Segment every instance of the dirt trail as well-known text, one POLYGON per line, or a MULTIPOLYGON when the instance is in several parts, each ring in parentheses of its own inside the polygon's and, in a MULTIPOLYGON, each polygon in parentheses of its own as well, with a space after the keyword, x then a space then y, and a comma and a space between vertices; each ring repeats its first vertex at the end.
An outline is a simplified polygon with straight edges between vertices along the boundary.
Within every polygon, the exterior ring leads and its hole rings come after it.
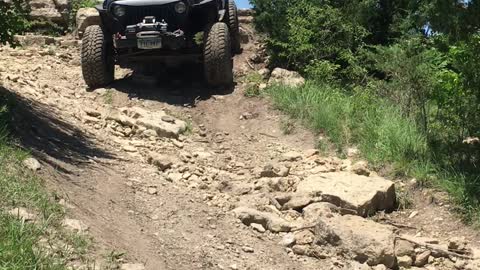
MULTIPOLYGON (((81 75, 77 41, 62 37, 55 46, 12 49, 6 47, 0 48, 0 73, 4 88, 18 96, 20 110, 18 122, 22 145, 31 149, 44 165, 43 176, 65 202, 69 215, 86 223, 95 242, 93 254, 101 264, 104 255, 113 250, 127 253, 117 263, 139 263, 152 270, 175 269, 372 269, 353 261, 366 261, 373 266, 384 262, 380 257, 395 253, 395 243, 375 243, 380 231, 386 230, 386 239, 392 240, 393 233, 437 237, 446 242, 454 234, 470 240, 478 239, 477 233, 460 225, 445 207, 417 202, 423 208, 416 217, 407 218, 411 211, 373 217, 385 223, 406 225, 402 228, 383 225, 371 237, 350 235, 354 247, 381 244, 388 246, 379 255, 368 246, 364 259, 357 253, 351 254, 347 247, 317 248, 313 240, 298 244, 303 238, 320 237, 312 231, 296 233, 297 246, 284 247, 281 243, 292 234, 270 232, 268 222, 254 229, 231 212, 239 207, 255 208, 276 215, 293 224, 305 219, 300 211, 284 209, 280 212, 272 204, 272 197, 294 194, 297 185, 309 177, 316 168, 323 167, 318 173, 348 171, 352 161, 320 156, 313 151, 316 141, 315 136, 298 126, 292 135, 283 135, 280 123, 284 116, 273 110, 267 100, 259 98, 246 98, 243 93, 247 84, 238 83, 234 89, 211 90, 197 79, 198 70, 188 70, 159 78, 146 78, 126 70, 117 70, 116 81, 110 88, 87 91, 81 75), (186 122, 189 130, 177 138, 162 137, 122 120, 122 108, 141 108, 150 115, 163 110, 175 118, 161 118, 167 122, 186 122), (277 173, 276 167, 290 171, 281 177, 258 177, 259 174, 277 173), (433 216, 442 216, 442 221, 420 225, 433 216), (270 164, 274 167, 274 173, 264 166, 270 164), (459 229, 453 232, 452 223, 459 229)), ((244 53, 234 59, 237 78, 251 70, 248 60, 259 49, 254 39, 244 46, 244 53)), ((469 261, 450 259, 439 256, 430 260, 426 269, 465 269, 469 261)), ((355 225, 361 226, 364 219, 355 216, 355 225)), ((248 25, 243 25, 247 32, 253 33, 248 25)), ((342 220, 347 217, 328 214, 342 220)), ((337 234, 342 235, 343 228, 337 229, 337 234)), ((309 200, 300 209, 314 202, 309 200)), ((377 265, 375 269, 387 269, 377 265)))

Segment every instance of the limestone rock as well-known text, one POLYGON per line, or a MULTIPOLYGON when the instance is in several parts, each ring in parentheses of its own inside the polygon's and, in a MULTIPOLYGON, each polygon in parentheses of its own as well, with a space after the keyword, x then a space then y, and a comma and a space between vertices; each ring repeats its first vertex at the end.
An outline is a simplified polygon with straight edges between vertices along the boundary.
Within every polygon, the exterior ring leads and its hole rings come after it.
POLYGON ((63 11, 67 9, 69 4, 69 0, 54 0, 54 3, 56 7, 59 11, 63 11))
POLYGON ((305 207, 309 205, 310 203, 314 202, 313 198, 312 198, 308 196, 293 196, 282 206, 282 210, 287 210, 291 209, 295 210, 300 211, 305 207))
POLYGON ((284 177, 288 176, 290 169, 287 167, 278 165, 276 166, 269 164, 270 165, 266 165, 260 173, 260 177, 284 177))
POLYGON ((165 155, 154 153, 150 153, 148 157, 148 162, 156 166, 162 171, 164 171, 172 167, 173 163, 173 162, 170 157, 165 155))
POLYGON ((120 270, 145 270, 145 266, 143 264, 137 263, 126 263, 121 265, 120 270))
POLYGON ((238 9, 238 13, 237 13, 239 17, 252 16, 254 15, 254 13, 253 9, 240 9, 242 8, 238 9))
POLYGON ((285 247, 290 247, 295 244, 295 237, 293 233, 288 233, 283 236, 281 241, 280 242, 281 245, 285 247))
POLYGON ((22 162, 24 166, 32 171, 37 171, 41 169, 42 167, 38 160, 34 158, 27 158, 22 162))
POLYGON ((150 112, 137 119, 136 124, 140 126, 144 126, 145 128, 155 130, 158 136, 161 137, 177 138, 181 134, 186 131, 187 127, 186 122, 173 118, 169 117, 167 122, 161 119, 165 119, 166 113, 162 111, 155 112, 150 112))
POLYGON ((400 256, 402 257, 397 257, 397 260, 398 266, 406 268, 410 268, 412 266, 413 262, 412 258, 409 256, 400 256))
POLYGON ((266 231, 264 227, 260 224, 255 223, 251 223, 250 226, 256 231, 261 232, 259 233, 264 233, 266 231))
POLYGON ((62 15, 57 9, 53 0, 33 0, 29 2, 29 4, 31 9, 30 14, 30 18, 34 20, 46 21, 50 21, 56 23, 62 24, 62 25, 66 23, 65 19, 62 15))
POLYGON ((26 222, 30 221, 34 221, 36 219, 36 215, 28 212, 28 210, 24 208, 15 208, 7 212, 9 213, 9 214, 17 218, 26 222))
POLYGON ((253 223, 261 224, 265 228, 273 232, 287 232, 291 230, 291 225, 285 220, 271 213, 263 212, 253 209, 244 207, 240 207, 233 210, 233 212, 245 225, 249 225, 253 223))
POLYGON ((168 173, 167 180, 168 180, 172 182, 177 182, 181 180, 182 178, 182 174, 180 173, 170 173, 169 175, 168 173))
POLYGON ((95 25, 100 25, 101 21, 100 16, 98 12, 95 8, 80 8, 77 12, 76 17, 76 21, 77 31, 80 37, 82 37, 84 32, 88 26, 95 25))
POLYGON ((270 70, 267 68, 263 68, 259 70, 258 69, 258 74, 261 76, 263 77, 261 78, 268 79, 270 75, 270 70))
POLYGON ((300 153, 293 151, 289 152, 288 152, 282 155, 281 160, 282 161, 297 161, 301 159, 302 157, 302 155, 300 153))
POLYGON ((367 264, 363 264, 356 262, 352 262, 348 263, 346 268, 344 269, 353 270, 371 270, 372 268, 367 264))
POLYGON ((52 37, 39 35, 31 34, 27 34, 25 35, 19 35, 15 36, 15 40, 19 42, 21 45, 26 47, 35 46, 41 47, 42 46, 55 44, 55 39, 52 37))
POLYGON ((428 260, 431 254, 431 251, 427 250, 419 254, 415 257, 415 260, 414 265, 418 267, 422 267, 428 263, 428 260))
POLYGON ((70 230, 74 232, 82 233, 87 231, 90 228, 85 223, 79 220, 73 219, 65 219, 63 222, 63 226, 70 230))
POLYGON ((305 83, 305 79, 297 72, 279 68, 276 68, 272 71, 271 76, 269 81, 269 85, 279 84, 288 86, 293 87, 299 87, 304 85, 305 83))
POLYGON ((368 168, 368 163, 364 161, 358 161, 360 162, 356 162, 351 168, 352 172, 353 172, 358 175, 369 176, 370 176, 371 173, 369 169, 368 168))
POLYGON ((397 239, 395 242, 395 254, 397 257, 408 256, 412 257, 414 255, 415 251, 415 245, 409 241, 403 240, 401 239, 397 239))
POLYGON ((343 172, 336 172, 319 175, 314 175, 309 177, 297 185, 297 193, 316 194, 321 194, 324 200, 343 208, 353 209, 357 211, 358 215, 365 216, 371 215, 380 210, 393 210, 396 198, 394 183, 383 178, 377 177, 368 177, 351 174, 343 172))
POLYGON ((296 244, 301 245, 309 244, 313 243, 315 239, 315 235, 309 230, 301 230, 303 231, 298 231, 294 233, 295 241, 296 244))
MULTIPOLYGON (((323 220, 340 239, 339 243, 344 250, 349 250, 353 258, 361 263, 366 263, 371 266, 383 264, 389 268, 393 268, 395 265, 394 242, 395 236, 392 227, 380 224, 373 221, 362 218, 358 216, 347 215, 345 216, 335 216, 331 218, 323 220)), ((315 231, 316 235, 318 232, 316 229, 315 231)))
POLYGON ((249 31, 247 31, 242 27, 240 27, 239 30, 240 40, 241 44, 248 44, 248 43, 250 40, 250 36, 248 32, 249 31))
POLYGON ((329 203, 323 202, 319 202, 308 205, 304 208, 303 209, 303 216, 304 220, 310 224, 315 224, 313 223, 317 222, 320 217, 325 217, 331 215, 336 207, 335 205, 329 203))

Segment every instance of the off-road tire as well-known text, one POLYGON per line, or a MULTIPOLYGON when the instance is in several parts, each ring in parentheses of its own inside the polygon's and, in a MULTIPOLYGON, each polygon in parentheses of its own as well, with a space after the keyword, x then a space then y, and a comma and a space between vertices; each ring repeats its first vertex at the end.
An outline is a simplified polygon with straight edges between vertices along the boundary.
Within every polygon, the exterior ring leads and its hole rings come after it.
POLYGON ((205 39, 206 40, 204 50, 204 70, 207 83, 212 86, 219 86, 231 84, 233 81, 233 65, 231 47, 229 30, 227 25, 222 22, 217 22, 207 29, 205 39))
POLYGON ((111 83, 114 79, 114 66, 113 47, 112 43, 105 34, 101 26, 97 25, 86 27, 82 41, 81 57, 82 71, 85 82, 91 88, 103 87, 111 83))
POLYGON ((228 25, 229 27, 232 46, 232 53, 237 54, 241 52, 241 47, 240 34, 239 25, 238 12, 236 4, 234 0, 229 0, 228 3, 228 25))

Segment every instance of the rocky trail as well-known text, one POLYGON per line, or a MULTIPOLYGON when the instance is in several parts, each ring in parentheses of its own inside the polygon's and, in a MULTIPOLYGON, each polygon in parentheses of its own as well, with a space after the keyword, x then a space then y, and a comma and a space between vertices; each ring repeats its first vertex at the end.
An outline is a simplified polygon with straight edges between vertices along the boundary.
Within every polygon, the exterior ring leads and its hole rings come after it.
MULTIPOLYGON (((0 46, 0 88, 17 96, 20 109, 16 121, 21 146, 29 148, 41 164, 38 171, 68 210, 71 224, 94 239, 91 255, 95 260, 95 269, 185 269, 404 269, 479 269, 478 233, 460 222, 451 212, 447 197, 438 192, 418 188, 415 181, 404 182, 388 180, 369 170, 364 162, 358 161, 353 150, 346 159, 320 154, 315 148, 318 137, 298 126, 292 134, 284 135, 281 124, 285 117, 273 109, 267 98, 247 98, 244 94, 248 84, 240 78, 251 72, 264 69, 262 50, 250 25, 251 17, 243 16, 242 21, 244 53, 235 57, 236 86, 230 89, 211 90, 196 78, 200 71, 193 69, 174 71, 161 77, 149 77, 127 70, 117 69, 115 82, 108 88, 89 91, 82 80, 79 55, 80 42, 73 37, 54 38, 30 35, 19 38, 25 46, 15 49, 0 46), (405 192, 414 196, 413 206, 405 210, 397 210, 405 192), (105 255, 113 252, 126 254, 106 263, 105 255)), ((85 262, 72 261, 72 268, 89 269, 85 262)))

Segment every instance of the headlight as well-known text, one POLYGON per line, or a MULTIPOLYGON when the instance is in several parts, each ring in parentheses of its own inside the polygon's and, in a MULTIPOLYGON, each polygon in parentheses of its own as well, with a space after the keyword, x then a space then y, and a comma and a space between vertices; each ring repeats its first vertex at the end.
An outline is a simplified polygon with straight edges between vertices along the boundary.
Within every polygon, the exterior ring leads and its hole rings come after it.
POLYGON ((183 2, 178 2, 175 6, 175 10, 176 12, 182 14, 180 13, 185 13, 187 8, 185 3, 183 2))
POLYGON ((123 6, 114 6, 113 10, 113 14, 118 17, 121 17, 125 15, 126 13, 126 8, 123 6))

